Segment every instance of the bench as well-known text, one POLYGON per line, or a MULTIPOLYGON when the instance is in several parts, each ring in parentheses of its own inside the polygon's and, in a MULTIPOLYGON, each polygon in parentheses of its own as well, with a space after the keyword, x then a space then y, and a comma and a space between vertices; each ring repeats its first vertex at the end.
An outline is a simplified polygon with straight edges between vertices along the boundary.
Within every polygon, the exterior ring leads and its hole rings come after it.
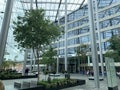
MULTIPOLYGON (((94 77, 88 77, 89 80, 94 80, 94 77)), ((101 81, 105 80, 104 79, 100 77, 99 80, 101 81)))
POLYGON ((37 85, 37 81, 31 81, 30 83, 30 87, 36 87, 37 85))
POLYGON ((30 82, 23 81, 22 86, 22 88, 29 88, 30 86, 30 82))
POLYGON ((59 77, 61 75, 59 74, 49 74, 49 76, 59 77))
POLYGON ((20 85, 22 84, 18 82, 14 82, 14 87, 17 88, 21 88, 22 85, 20 85))
POLYGON ((30 88, 30 89, 34 88, 38 88, 37 83, 37 81, 30 81, 32 82, 23 81, 22 83, 18 82, 14 82, 14 88, 17 88, 19 90, 24 90, 25 88, 25 90, 30 88))

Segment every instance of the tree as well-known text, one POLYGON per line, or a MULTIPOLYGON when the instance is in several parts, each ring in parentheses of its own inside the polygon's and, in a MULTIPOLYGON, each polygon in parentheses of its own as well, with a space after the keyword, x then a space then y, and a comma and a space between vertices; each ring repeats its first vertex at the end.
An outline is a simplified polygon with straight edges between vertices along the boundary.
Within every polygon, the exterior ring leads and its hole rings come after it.
POLYGON ((8 69, 14 66, 15 64, 15 62, 10 60, 4 60, 2 64, 2 68, 5 70, 6 69, 8 69))
MULTIPOLYGON (((88 48, 88 45, 87 44, 82 44, 76 47, 75 51, 78 59, 78 66, 81 63, 81 65, 83 64, 83 69, 85 71, 85 64, 86 63, 85 60, 86 60, 86 53, 87 53, 89 48, 88 48), (80 59, 81 59, 81 60, 80 59), (81 62, 80 62, 81 61, 81 62)), ((78 67, 79 67, 79 66, 78 67)))
POLYGON ((9 63, 8 62, 4 60, 2 64, 2 68, 5 70, 7 68, 9 68, 9 63))
MULTIPOLYGON (((46 64, 48 69, 48 66, 54 66, 56 61, 55 56, 57 56, 57 52, 53 49, 55 48, 49 47, 48 50, 43 53, 41 62, 42 64, 46 64)), ((55 69, 54 67, 53 69, 55 69)))
POLYGON ((54 39, 60 35, 59 26, 55 24, 48 19, 45 18, 45 13, 43 9, 36 9, 38 10, 34 10, 26 11, 24 16, 23 17, 19 16, 17 17, 17 21, 12 22, 14 23, 14 30, 13 34, 15 38, 15 41, 18 42, 18 47, 27 48, 29 49, 30 47, 33 51, 35 56, 35 60, 37 60, 38 64, 38 82, 39 80, 39 76, 40 72, 39 67, 39 59, 41 55, 40 51, 41 51, 43 46, 49 45, 54 39))
POLYGON ((120 39, 120 34, 118 35, 113 36, 108 40, 110 43, 110 44, 108 48, 108 50, 105 54, 105 56, 109 57, 114 58, 115 61, 118 62, 120 61, 120 41, 119 43, 120 39))

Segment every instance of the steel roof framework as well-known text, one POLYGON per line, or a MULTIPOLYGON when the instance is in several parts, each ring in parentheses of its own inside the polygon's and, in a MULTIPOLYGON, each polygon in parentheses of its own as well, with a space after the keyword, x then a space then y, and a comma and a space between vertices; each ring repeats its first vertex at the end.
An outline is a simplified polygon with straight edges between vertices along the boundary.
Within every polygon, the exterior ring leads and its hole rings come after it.
MULTIPOLYGON (((58 19, 58 10, 59 12, 59 17, 63 17, 65 14, 65 0, 33 0, 32 3, 33 10, 34 9, 39 8, 37 9, 41 8, 45 10, 45 16, 50 18, 50 20, 54 21, 58 19)), ((70 13, 75 10, 83 6, 85 2, 86 4, 87 0, 67 0, 67 10, 68 8, 67 12, 70 13)), ((31 0, 20 0, 21 3, 23 7, 22 6, 23 10, 29 10, 30 8, 30 6, 31 0)))

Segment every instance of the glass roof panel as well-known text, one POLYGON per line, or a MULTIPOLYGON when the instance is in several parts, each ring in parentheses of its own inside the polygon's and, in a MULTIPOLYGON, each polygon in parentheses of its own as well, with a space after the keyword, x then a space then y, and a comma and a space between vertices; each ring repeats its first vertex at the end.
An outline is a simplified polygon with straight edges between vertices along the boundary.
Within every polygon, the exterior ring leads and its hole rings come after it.
MULTIPOLYGON (((31 3, 30 5, 31 0, 14 0, 14 3, 11 17, 10 26, 8 34, 8 38, 6 48, 8 52, 13 52, 9 54, 11 55, 4 56, 9 59, 14 59, 14 57, 18 56, 17 60, 18 59, 19 60, 23 60, 23 55, 24 57, 23 53, 22 53, 18 50, 16 46, 18 44, 14 41, 13 34, 13 30, 12 25, 13 27, 13 21, 16 21, 17 19, 18 14, 19 16, 23 16, 24 15, 24 11, 27 10, 29 10, 31 6, 30 7, 31 3)), ((65 12, 65 0, 33 0, 33 9, 36 9, 36 5, 35 1, 37 1, 38 8, 43 8, 45 11, 45 16, 49 18, 50 20, 55 21, 55 19, 56 19, 59 17, 56 18, 57 12, 59 7, 59 12, 60 12, 59 16, 62 17, 64 16, 65 12)), ((67 0, 68 5, 67 6, 67 10, 68 12, 66 13, 69 13, 75 10, 80 7, 81 3, 85 0, 67 0)), ((8 0, 0 0, 0 28, 2 25, 2 23, 5 10, 6 2, 8 0)))
MULTIPOLYGON (((37 4, 38 8, 41 8, 45 10, 46 16, 47 17, 51 18, 49 19, 53 21, 57 18, 56 17, 58 8, 59 8, 60 15, 58 16, 63 17, 65 13, 64 14, 65 10, 65 0, 34 0, 31 2, 33 2, 32 5, 33 5, 33 9, 36 9, 36 1, 37 1, 37 4), (59 7, 60 5, 60 9, 59 7)), ((87 0, 67 0, 67 13, 69 13, 79 8, 80 6, 84 1, 85 4, 87 0)), ((31 1, 32 0, 20 0, 20 1, 23 5, 23 10, 27 10, 31 8, 30 7, 31 3, 30 5, 31 1)))

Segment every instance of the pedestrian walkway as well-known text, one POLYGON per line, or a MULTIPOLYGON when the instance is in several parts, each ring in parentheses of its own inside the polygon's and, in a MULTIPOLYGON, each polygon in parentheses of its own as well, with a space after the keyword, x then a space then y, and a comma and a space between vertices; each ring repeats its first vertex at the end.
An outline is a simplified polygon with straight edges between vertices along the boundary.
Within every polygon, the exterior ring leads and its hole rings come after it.
MULTIPOLYGON (((102 81, 100 81, 100 88, 98 89, 99 88, 95 88, 95 85, 94 80, 90 80, 89 81, 88 76, 83 75, 85 76, 78 74, 71 74, 71 78, 76 79, 85 79, 86 80, 86 84, 84 85, 72 87, 64 89, 61 90, 108 90, 107 86, 107 82, 106 78, 102 81)), ((3 80, 3 82, 5 86, 5 90, 17 90, 14 88, 14 84, 15 80, 16 82, 31 81, 37 81, 37 78, 32 78, 30 79, 21 79, 7 80, 3 80)), ((120 90, 120 79, 116 79, 118 80, 118 84, 119 88, 118 90, 120 90)), ((43 79, 45 79, 45 77, 46 76, 42 75, 40 77, 41 81, 43 79)), ((64 76, 65 75, 61 74, 60 77, 55 77, 58 78, 64 78, 64 76)), ((52 78, 54 78, 53 76, 52 78)))
POLYGON ((28 79, 20 79, 8 80, 3 80, 3 82, 5 86, 5 90, 16 90, 18 89, 14 88, 14 82, 18 82, 22 83, 23 81, 27 81, 28 82, 34 80, 32 81, 37 81, 37 78, 32 78, 28 79))
MULTIPOLYGON (((95 84, 94 80, 90 80, 89 81, 88 76, 82 76, 77 74, 73 74, 71 78, 84 79, 86 80, 86 84, 84 85, 73 87, 68 88, 64 89, 61 90, 108 90, 107 81, 105 76, 105 79, 103 81, 99 81, 100 85, 100 88, 96 88, 95 85, 95 84)), ((118 80, 118 87, 119 89, 117 90, 120 90, 120 79, 116 79, 118 80)))

